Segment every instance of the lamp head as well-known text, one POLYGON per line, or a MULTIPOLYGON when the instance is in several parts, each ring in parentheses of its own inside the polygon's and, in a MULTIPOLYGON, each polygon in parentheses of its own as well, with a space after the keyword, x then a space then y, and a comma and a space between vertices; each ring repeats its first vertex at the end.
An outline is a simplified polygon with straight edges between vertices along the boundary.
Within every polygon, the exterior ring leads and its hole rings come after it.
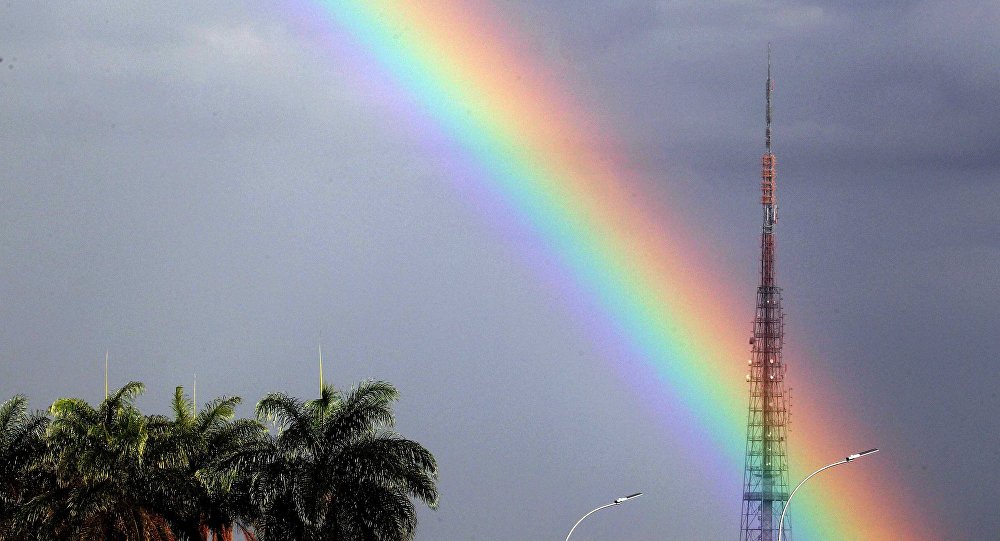
POLYGON ((622 503, 626 501, 640 496, 644 494, 640 492, 639 493, 635 493, 624 497, 622 497, 615 499, 613 503, 617 505, 622 503))
POLYGON ((878 447, 872 449, 866 450, 861 452, 849 455, 846 459, 847 462, 854 460, 867 455, 872 454, 879 451, 878 447))

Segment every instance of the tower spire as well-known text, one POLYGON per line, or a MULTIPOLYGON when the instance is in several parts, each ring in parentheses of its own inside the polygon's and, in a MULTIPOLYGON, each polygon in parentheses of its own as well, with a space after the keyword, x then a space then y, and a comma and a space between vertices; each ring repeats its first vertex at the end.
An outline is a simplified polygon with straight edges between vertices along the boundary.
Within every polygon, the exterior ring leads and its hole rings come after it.
POLYGON ((772 233, 777 220, 777 205, 775 179, 775 170, 776 160, 771 148, 772 99, 773 81, 771 70, 771 55, 770 44, 768 44, 767 63, 767 74, 765 94, 766 102, 765 129, 765 151, 762 157, 762 166, 761 181, 762 197, 761 201, 764 207, 764 227, 765 233, 772 233))
POLYGON ((768 42, 767 55, 767 69, 766 92, 766 124, 765 145, 767 154, 771 152, 771 121, 772 119, 771 96, 773 88, 773 82, 771 74, 771 46, 768 42))

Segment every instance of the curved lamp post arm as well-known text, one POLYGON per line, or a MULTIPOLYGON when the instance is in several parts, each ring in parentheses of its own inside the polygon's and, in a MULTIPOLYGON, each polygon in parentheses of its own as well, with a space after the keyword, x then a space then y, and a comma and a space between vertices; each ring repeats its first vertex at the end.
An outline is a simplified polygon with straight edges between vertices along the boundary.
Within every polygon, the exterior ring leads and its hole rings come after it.
POLYGON ((779 521, 778 536, 778 541, 782 541, 783 525, 784 518, 790 503, 797 490, 810 478, 825 470, 847 462, 845 459, 837 462, 827 465, 815 471, 798 483, 789 496, 783 507, 781 517, 779 521))
POLYGON ((592 514, 602 509, 620 504, 616 503, 610 503, 596 508, 589 512, 584 515, 574 524, 566 538, 566 541, 569 541, 569 539, 576 527, 586 518, 592 514))
POLYGON ((783 507, 781 516, 779 522, 778 533, 778 537, 777 541, 781 541, 783 533, 783 522, 789 505, 797 490, 807 481, 814 476, 825 470, 839 465, 848 463, 858 458, 877 452, 880 449, 875 448, 850 455, 844 459, 834 463, 829 464, 813 472, 797 484, 790 494, 788 499, 783 507))
POLYGON ((566 537, 565 541, 569 541, 570 537, 577 526, 586 518, 592 514, 602 509, 609 507, 620 505, 624 502, 636 497, 640 496, 644 493, 639 492, 625 497, 618 498, 611 503, 603 505, 592 510, 581 517, 573 526, 566 537))

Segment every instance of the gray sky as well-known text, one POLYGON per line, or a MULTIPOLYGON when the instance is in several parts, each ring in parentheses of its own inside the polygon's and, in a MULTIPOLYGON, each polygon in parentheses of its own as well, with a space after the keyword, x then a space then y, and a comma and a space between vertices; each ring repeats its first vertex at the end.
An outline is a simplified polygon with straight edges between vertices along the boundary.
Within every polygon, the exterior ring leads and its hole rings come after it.
MULTIPOLYGON (((561 539, 581 513, 617 495, 643 489, 649 495, 580 527, 580 539, 725 539, 739 531, 739 472, 706 472, 685 462, 680 433, 668 431, 615 369, 619 364, 573 320, 571 306, 516 254, 531 239, 511 235, 457 193, 425 141, 395 121, 390 101, 357 90, 382 84, 378 75, 357 73, 317 36, 331 27, 294 17, 290 6, 262 9, 249 2, 10 2, 0 6, 0 370, 0 398, 23 392, 41 409, 59 395, 101 399, 103 351, 111 350, 113 386, 137 379, 149 385, 143 408, 162 410, 175 385, 189 385, 197 372, 200 397, 237 393, 251 405, 267 391, 315 394, 315 345, 323 343, 329 378, 346 387, 363 378, 389 379, 402 390, 399 430, 429 447, 441 463, 441 510, 422 512, 418 540, 561 539), (737 483, 731 503, 717 498, 731 478, 737 483)), ((785 290, 788 341, 821 354, 820 379, 831 386, 821 400, 867 422, 921 505, 959 540, 999 536, 1000 401, 996 374, 1000 313, 1000 6, 994 2, 703 2, 497 2, 496 6, 537 50, 537 59, 579 102, 600 108, 644 195, 671 209, 681 200, 715 265, 744 283, 746 321, 752 317, 757 248, 764 50, 773 42, 776 83, 775 141, 782 208, 779 279, 785 290)))

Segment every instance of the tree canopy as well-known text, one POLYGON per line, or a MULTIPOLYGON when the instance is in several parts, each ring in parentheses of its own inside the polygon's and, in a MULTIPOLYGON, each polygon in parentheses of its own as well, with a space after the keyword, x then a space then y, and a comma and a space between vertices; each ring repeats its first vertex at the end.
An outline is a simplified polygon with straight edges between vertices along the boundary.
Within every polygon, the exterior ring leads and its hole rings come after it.
POLYGON ((46 412, 28 412, 26 398, 18 395, 0 405, 0 540, 231 541, 238 530, 248 540, 369 541, 412 541, 416 527, 415 499, 435 509, 438 501, 436 461, 427 449, 393 431, 396 388, 384 381, 364 381, 344 394, 327 385, 318 399, 303 401, 283 393, 270 393, 257 404, 255 420, 235 418, 239 397, 218 397, 197 408, 181 387, 176 387, 169 416, 143 414, 135 404, 145 387, 134 381, 115 391, 95 407, 79 398, 58 398, 46 412))

